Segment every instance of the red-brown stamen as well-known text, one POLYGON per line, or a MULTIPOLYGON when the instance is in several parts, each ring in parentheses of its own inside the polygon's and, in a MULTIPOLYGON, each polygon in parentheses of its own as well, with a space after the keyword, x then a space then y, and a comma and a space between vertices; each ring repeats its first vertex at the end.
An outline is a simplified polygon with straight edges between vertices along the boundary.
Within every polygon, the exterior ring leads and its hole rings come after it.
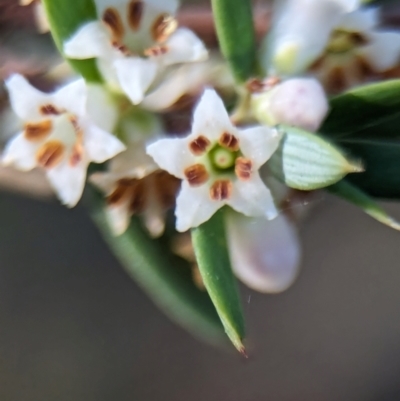
POLYGON ((250 179, 252 172, 252 161, 243 157, 239 157, 236 159, 235 166, 235 172, 237 176, 240 180, 246 181, 246 180, 250 179))
POLYGON ((128 20, 130 28, 134 31, 135 31, 139 30, 142 19, 144 8, 144 3, 143 1, 139 1, 133 0, 128 5, 128 20))
POLYGON ((219 140, 220 145, 232 151, 236 151, 239 150, 239 141, 234 135, 227 132, 224 132, 221 136, 219 140))
POLYGON ((38 150, 36 155, 36 159, 39 165, 44 168, 52 168, 56 166, 56 165, 60 163, 65 153, 65 147, 62 142, 54 140, 46 143, 38 150))
POLYGON ((208 172, 203 164, 195 164, 185 169, 184 174, 186 178, 190 185, 191 186, 196 187, 194 186, 199 186, 203 184, 208 180, 209 176, 208 172))
POLYGON ((153 40, 159 43, 165 42, 169 37, 176 29, 178 25, 175 18, 169 14, 160 14, 155 20, 151 28, 151 33, 153 40))
POLYGON ((210 189, 210 197, 212 200, 219 201, 226 200, 230 198, 231 197, 232 189, 232 182, 229 180, 219 180, 214 182, 210 189))
POLYGON ((201 155, 205 153, 210 144, 210 142, 205 136, 201 135, 188 144, 191 151, 194 155, 201 155))
POLYGON ((52 121, 50 120, 44 120, 44 121, 37 123, 29 123, 25 125, 24 134, 25 138, 29 141, 35 142, 36 141, 40 141, 46 138, 51 133, 53 126, 52 121))
POLYGON ((59 110, 54 106, 50 104, 47 104, 40 107, 40 113, 44 115, 59 115, 63 112, 59 110))
POLYGON ((122 20, 118 12, 115 8, 109 7, 104 11, 102 20, 110 30, 113 37, 113 40, 117 42, 121 42, 124 35, 124 28, 122 20))

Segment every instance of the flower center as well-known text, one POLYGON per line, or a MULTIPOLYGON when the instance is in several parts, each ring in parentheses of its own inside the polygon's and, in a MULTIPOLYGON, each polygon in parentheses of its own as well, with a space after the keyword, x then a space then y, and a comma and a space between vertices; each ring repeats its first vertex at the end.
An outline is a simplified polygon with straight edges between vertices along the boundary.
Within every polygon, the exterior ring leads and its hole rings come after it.
POLYGON ((233 151, 223 147, 217 143, 210 151, 208 155, 211 165, 217 170, 225 170, 234 169, 235 161, 238 156, 238 151, 233 151))
POLYGON ((332 35, 329 43, 327 47, 327 52, 336 54, 345 53, 352 51, 356 48, 363 45, 367 44, 368 42, 367 38, 360 33, 356 32, 352 32, 341 30, 335 30, 332 35))

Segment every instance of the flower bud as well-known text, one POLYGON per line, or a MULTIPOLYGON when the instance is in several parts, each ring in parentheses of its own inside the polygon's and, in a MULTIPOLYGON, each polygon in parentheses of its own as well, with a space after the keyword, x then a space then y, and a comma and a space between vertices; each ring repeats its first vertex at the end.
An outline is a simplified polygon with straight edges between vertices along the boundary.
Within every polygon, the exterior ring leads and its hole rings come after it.
POLYGON ((318 81, 312 78, 293 78, 275 86, 271 91, 253 95, 252 102, 253 113, 259 121, 268 125, 284 124, 298 127, 313 132, 319 128, 328 111, 328 103, 327 98, 321 85, 318 81))
POLYGON ((301 251, 296 231, 294 227, 283 213, 271 221, 261 218, 251 218, 232 212, 227 217, 227 235, 232 267, 238 278, 249 287, 257 291, 267 293, 277 293, 286 290, 294 281, 298 274, 301 251))

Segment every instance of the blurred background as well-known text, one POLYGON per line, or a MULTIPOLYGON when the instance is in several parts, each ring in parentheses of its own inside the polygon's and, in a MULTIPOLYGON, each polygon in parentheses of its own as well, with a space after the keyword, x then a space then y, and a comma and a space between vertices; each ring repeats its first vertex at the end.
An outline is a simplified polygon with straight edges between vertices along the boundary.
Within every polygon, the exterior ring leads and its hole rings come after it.
MULTIPOLYGON (((69 211, 54 200, 31 196, 37 194, 46 195, 46 187, 40 187, 41 176, 32 176, 19 186, 27 187, 34 182, 29 196, 16 192, 20 178, 2 170, 0 174, 2 189, 0 196, 0 401, 185 401, 217 400, 222 401, 375 401, 400 400, 400 245, 400 234, 374 221, 352 206, 322 193, 312 202, 313 209, 300 228, 304 255, 301 276, 288 291, 279 295, 261 295, 242 287, 242 294, 248 329, 248 360, 233 352, 219 350, 199 342, 166 318, 126 274, 109 251, 82 206, 69 211)), ((0 0, 0 69, 2 76, 16 70, 35 76, 58 62, 49 35, 38 34, 34 25, 32 7, 21 8, 16 1, 0 0)), ((400 217, 400 206, 385 205, 394 216, 400 217)), ((395 22, 397 14, 389 10, 388 16, 395 22)))

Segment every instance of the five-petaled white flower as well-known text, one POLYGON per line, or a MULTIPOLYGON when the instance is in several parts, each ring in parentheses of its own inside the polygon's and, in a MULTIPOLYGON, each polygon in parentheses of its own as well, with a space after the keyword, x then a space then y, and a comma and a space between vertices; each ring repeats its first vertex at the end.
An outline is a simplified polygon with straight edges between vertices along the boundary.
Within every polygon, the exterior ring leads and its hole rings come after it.
POLYGON ((151 157, 146 154, 146 143, 162 136, 163 131, 161 125, 152 115, 150 120, 145 114, 140 116, 123 119, 119 125, 119 129, 126 145, 127 149, 112 159, 109 163, 107 171, 94 173, 90 177, 90 181, 106 194, 106 214, 109 224, 115 235, 122 235, 128 227, 132 216, 138 214, 143 216, 145 226, 153 237, 157 237, 163 233, 165 225, 165 215, 167 210, 174 205, 177 191, 179 187, 179 180, 160 169, 151 157))
POLYGON ((140 1, 136 0, 118 0, 111 3, 109 0, 96 0, 97 12, 99 20, 90 22, 81 27, 74 36, 64 44, 64 51, 67 56, 76 59, 97 58, 99 68, 107 81, 124 92, 134 104, 140 104, 146 92, 166 66, 176 64, 204 60, 207 56, 207 52, 201 40, 189 29, 177 27, 177 22, 174 16, 178 7, 178 0, 166 0, 162 2, 151 0, 140 1))
POLYGON ((204 223, 221 207, 227 204, 237 211, 249 216, 263 216, 269 219, 276 217, 277 212, 270 192, 261 179, 258 170, 270 157, 279 145, 280 135, 277 130, 264 126, 260 126, 239 130, 232 124, 222 101, 214 90, 206 89, 194 113, 192 132, 185 138, 162 139, 148 146, 147 151, 162 169, 183 180, 182 187, 177 199, 176 214, 178 231, 184 231, 204 223))
MULTIPOLYGON (((3 155, 3 165, 13 165, 18 169, 27 171, 37 167, 44 168, 50 183, 63 203, 70 207, 74 206, 80 199, 84 187, 87 168, 90 162, 102 163, 124 150, 125 146, 113 135, 105 131, 93 123, 87 113, 87 88, 83 80, 78 80, 63 87, 54 93, 48 94, 42 92, 31 86, 21 75, 14 75, 6 81, 6 86, 9 92, 11 105, 14 111, 23 122, 23 130, 8 142, 3 155)), ((97 113, 101 114, 100 103, 95 108, 97 113)), ((104 112, 110 116, 108 109, 104 112)))
POLYGON ((380 21, 378 8, 373 7, 354 11, 343 15, 331 35, 325 50, 309 69, 320 80, 329 92, 336 93, 378 77, 399 65, 400 61, 400 31, 378 29, 380 21))

